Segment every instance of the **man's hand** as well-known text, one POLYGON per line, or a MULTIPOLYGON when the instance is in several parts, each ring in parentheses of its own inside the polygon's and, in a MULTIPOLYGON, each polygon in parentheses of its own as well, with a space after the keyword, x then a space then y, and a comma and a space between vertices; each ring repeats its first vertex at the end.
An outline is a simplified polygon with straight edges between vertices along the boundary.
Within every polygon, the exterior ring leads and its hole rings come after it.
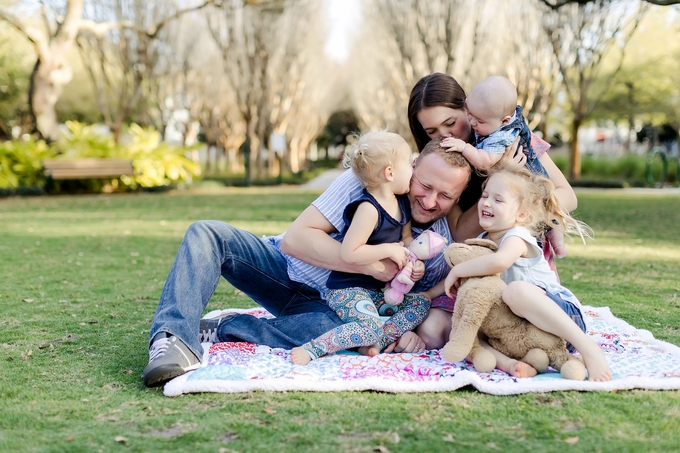
POLYGON ((413 353, 422 352, 425 348, 425 343, 418 335, 411 331, 408 331, 397 341, 387 346, 383 352, 386 353, 393 353, 391 352, 400 353, 404 352, 407 353, 413 353))
POLYGON ((371 276, 380 281, 386 282, 390 282, 396 275, 400 269, 392 260, 388 259, 383 259, 385 260, 378 261, 365 266, 364 265, 363 272, 365 274, 371 276))

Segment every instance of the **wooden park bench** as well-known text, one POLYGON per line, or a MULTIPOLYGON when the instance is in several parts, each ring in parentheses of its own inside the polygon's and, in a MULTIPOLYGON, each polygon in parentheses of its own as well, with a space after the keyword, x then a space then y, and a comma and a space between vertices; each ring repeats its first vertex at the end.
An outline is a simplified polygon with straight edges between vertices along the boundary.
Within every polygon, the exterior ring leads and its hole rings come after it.
POLYGON ((94 179, 115 178, 125 175, 134 175, 134 169, 130 159, 86 158, 78 159, 47 159, 42 161, 44 173, 47 183, 47 187, 51 189, 54 180, 94 179))

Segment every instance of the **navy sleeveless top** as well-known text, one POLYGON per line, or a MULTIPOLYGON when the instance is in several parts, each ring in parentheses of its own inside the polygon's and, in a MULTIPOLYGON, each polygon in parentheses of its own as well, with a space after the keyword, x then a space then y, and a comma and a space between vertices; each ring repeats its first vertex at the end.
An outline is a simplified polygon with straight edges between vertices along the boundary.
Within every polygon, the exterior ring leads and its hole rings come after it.
MULTIPOLYGON (((367 241, 368 245, 399 242, 402 238, 402 228, 410 219, 410 208, 407 195, 396 195, 402 216, 401 223, 388 214, 380 204, 365 188, 360 198, 347 205, 344 212, 344 219, 347 227, 343 233, 343 239, 360 202, 370 202, 378 210, 378 224, 367 241)), ((352 287, 359 287, 369 289, 382 289, 387 284, 368 275, 335 271, 331 271, 326 286, 330 289, 340 289, 352 287)))

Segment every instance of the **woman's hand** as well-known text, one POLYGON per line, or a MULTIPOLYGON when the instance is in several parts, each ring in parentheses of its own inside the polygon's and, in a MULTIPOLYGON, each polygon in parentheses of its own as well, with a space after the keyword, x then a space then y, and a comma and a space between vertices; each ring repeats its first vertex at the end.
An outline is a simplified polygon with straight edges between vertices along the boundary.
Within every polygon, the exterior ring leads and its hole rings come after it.
POLYGON ((391 352, 399 353, 406 352, 404 353, 421 352, 425 350, 425 343, 418 335, 411 331, 408 331, 395 342, 387 346, 383 352, 386 353, 393 353, 391 352))
POLYGON ((518 136, 512 144, 507 147, 505 152, 500 162, 504 163, 502 164, 524 166, 526 163, 526 157, 523 151, 523 147, 519 146, 520 136, 518 136))

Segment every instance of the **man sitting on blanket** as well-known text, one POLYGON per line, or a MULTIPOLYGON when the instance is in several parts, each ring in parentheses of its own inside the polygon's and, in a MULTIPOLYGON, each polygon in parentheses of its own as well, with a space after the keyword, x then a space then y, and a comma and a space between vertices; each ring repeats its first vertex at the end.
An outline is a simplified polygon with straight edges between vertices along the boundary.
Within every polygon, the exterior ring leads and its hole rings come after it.
MULTIPOLYGON (((367 274, 386 282, 391 280, 398 271, 393 261, 385 260, 366 266, 347 265, 340 258, 341 233, 344 229, 343 213, 345 205, 361 196, 362 187, 351 171, 346 171, 296 219, 287 232, 277 237, 259 238, 253 234, 219 221, 199 221, 192 224, 186 233, 164 287, 150 330, 149 362, 142 375, 145 385, 154 386, 199 367, 201 363, 201 341, 244 341, 287 349, 300 345, 341 324, 340 320, 324 301, 326 279, 330 270, 367 274), (218 283, 220 275, 275 316, 275 319, 262 319, 247 315, 228 314, 212 320, 199 320, 218 283)), ((457 203, 470 178, 472 168, 459 153, 447 153, 437 145, 424 150, 416 161, 409 196, 414 237, 425 229, 432 229, 449 240, 475 237, 480 231, 475 209, 462 213, 457 203)), ((439 259, 427 260, 427 273, 421 267, 418 272, 423 278, 413 287, 414 292, 427 290, 446 276, 448 268, 441 254, 439 259)), ((409 332, 387 348, 386 352, 411 352, 425 349, 426 343, 414 333, 409 332)))

